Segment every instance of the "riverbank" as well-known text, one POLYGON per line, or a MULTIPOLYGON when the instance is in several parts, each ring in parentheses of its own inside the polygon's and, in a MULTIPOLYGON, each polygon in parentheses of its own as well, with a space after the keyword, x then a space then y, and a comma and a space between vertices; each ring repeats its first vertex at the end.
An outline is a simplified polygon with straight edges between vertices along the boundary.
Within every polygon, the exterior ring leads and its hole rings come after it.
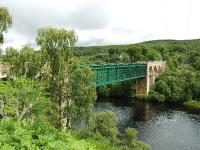
POLYGON ((191 110, 196 110, 200 111, 200 102, 198 101, 187 101, 189 102, 184 102, 183 105, 187 108, 191 110))
POLYGON ((145 102, 134 100, 121 99, 114 98, 116 99, 98 99, 95 105, 94 110, 96 112, 111 111, 116 114, 117 122, 117 126, 122 134, 124 133, 124 129, 129 127, 134 128, 138 131, 138 140, 146 143, 150 145, 153 150, 167 150, 172 149, 181 150, 196 149, 200 149, 199 140, 200 117, 198 113, 192 111, 188 111, 181 103, 155 103, 145 102))
POLYGON ((146 96, 138 96, 134 97, 135 100, 144 102, 155 103, 170 103, 179 104, 179 105, 184 107, 185 108, 193 111, 197 111, 200 112, 200 101, 195 101, 195 100, 183 102, 177 101, 173 101, 167 102, 169 101, 158 100, 158 99, 155 95, 155 97, 150 96, 152 97, 146 96))

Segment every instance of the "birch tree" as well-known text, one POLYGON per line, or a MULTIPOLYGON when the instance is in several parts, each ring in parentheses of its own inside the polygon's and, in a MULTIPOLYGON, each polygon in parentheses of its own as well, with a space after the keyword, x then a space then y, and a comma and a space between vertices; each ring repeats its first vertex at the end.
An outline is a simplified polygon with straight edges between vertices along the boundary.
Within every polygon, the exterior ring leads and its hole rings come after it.
POLYGON ((11 27, 12 23, 12 18, 7 9, 7 8, 0 6, 0 43, 1 45, 4 41, 3 34, 5 32, 7 32, 8 28, 11 27))
POLYGON ((77 63, 72 57, 72 51, 77 41, 77 37, 74 31, 70 30, 51 28, 42 28, 38 30, 38 35, 36 39, 37 43, 41 46, 42 51, 44 51, 47 55, 47 60, 51 69, 50 74, 50 78, 49 85, 51 93, 52 98, 56 104, 58 109, 58 124, 61 131, 63 131, 71 126, 71 122, 82 116, 85 118, 91 112, 92 108, 95 98, 95 86, 90 86, 90 82, 92 73, 86 69, 80 67, 77 63))

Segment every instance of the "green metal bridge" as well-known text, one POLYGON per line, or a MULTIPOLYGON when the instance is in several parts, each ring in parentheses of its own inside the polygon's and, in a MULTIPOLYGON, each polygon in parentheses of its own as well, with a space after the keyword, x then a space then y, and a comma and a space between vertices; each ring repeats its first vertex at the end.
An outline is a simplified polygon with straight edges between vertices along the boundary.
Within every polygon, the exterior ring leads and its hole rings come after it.
POLYGON ((115 83, 128 80, 140 78, 145 77, 147 74, 147 64, 137 63, 133 63, 135 64, 114 64, 98 65, 94 65, 90 66, 92 71, 94 71, 96 74, 96 86, 98 87, 104 85, 115 83))

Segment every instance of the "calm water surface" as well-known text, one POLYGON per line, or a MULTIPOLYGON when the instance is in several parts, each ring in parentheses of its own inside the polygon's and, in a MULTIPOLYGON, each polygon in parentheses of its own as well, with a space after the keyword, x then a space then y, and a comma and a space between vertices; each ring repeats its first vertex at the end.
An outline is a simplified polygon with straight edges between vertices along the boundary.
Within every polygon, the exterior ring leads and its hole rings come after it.
POLYGON ((147 143, 150 144, 153 150, 200 150, 200 113, 191 113, 185 110, 179 106, 162 104, 162 105, 138 102, 134 101, 133 103, 128 103, 121 100, 104 100, 104 101, 100 100, 96 103, 94 111, 112 111, 116 113, 118 126, 121 132, 123 132, 125 128, 129 127, 133 127, 137 129, 139 133, 138 135, 138 139, 147 143))

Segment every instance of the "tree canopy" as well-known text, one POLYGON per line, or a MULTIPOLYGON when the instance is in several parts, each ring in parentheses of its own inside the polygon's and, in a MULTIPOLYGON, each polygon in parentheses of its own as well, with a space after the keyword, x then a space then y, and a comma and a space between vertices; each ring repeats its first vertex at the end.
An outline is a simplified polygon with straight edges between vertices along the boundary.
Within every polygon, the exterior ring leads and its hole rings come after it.
POLYGON ((94 102, 96 98, 95 89, 95 85, 91 83, 91 78, 95 76, 87 67, 80 68, 78 61, 74 58, 72 58, 72 49, 75 45, 77 40, 77 36, 73 30, 60 29, 52 28, 43 28, 38 31, 37 41, 38 45, 40 45, 43 52, 46 53, 47 59, 47 66, 49 66, 51 70, 51 76, 49 81, 49 85, 52 97, 54 101, 57 105, 59 118, 58 120, 60 129, 63 131, 67 128, 71 127, 72 123, 73 123, 81 119, 88 119, 88 116, 91 112, 94 102))
POLYGON ((11 27, 12 23, 12 18, 8 11, 6 7, 4 7, 0 6, 0 43, 3 43, 4 42, 3 33, 3 32, 7 32, 8 28, 11 27))

